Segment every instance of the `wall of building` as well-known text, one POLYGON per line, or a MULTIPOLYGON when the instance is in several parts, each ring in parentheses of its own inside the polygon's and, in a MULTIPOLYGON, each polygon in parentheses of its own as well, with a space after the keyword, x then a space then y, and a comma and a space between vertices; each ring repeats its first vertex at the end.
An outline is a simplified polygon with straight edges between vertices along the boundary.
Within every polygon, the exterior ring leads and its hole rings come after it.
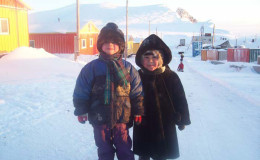
POLYGON ((2 52, 4 51, 9 52, 17 48, 18 47, 25 46, 29 46, 28 24, 28 14, 27 10, 22 9, 18 9, 5 7, 0 6, 0 18, 3 18, 8 19, 9 34, 0 34, 0 51, 2 52))

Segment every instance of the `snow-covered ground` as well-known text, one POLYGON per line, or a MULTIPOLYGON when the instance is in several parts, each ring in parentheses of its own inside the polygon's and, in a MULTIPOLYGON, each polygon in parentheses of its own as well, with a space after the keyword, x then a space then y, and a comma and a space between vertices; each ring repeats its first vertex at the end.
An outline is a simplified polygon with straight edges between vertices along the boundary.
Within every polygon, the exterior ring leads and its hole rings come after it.
MULTIPOLYGON (((73 62, 73 55, 53 55, 48 53, 41 49, 36 49, 25 47, 21 47, 5 56, 0 59, 0 160, 96 160, 97 156, 92 127, 88 123, 84 125, 78 123, 73 113, 72 95, 77 75, 83 66, 92 59, 97 58, 97 56, 80 56, 78 62, 73 62)), ((233 63, 224 61, 223 64, 214 64, 209 61, 200 61, 199 57, 194 58, 189 56, 184 57, 185 72, 178 72, 184 87, 189 105, 192 124, 183 131, 178 131, 179 142, 181 155, 180 160, 260 160, 260 107, 260 75, 252 70, 252 66, 258 64, 252 63, 233 63), (240 71, 230 65, 244 66, 240 71)), ((176 71, 179 61, 179 57, 175 54, 170 65, 171 68, 176 71)), ((135 65, 134 60, 134 55, 127 60, 135 65)), ((185 55, 191 55, 191 53, 185 53, 185 55)))

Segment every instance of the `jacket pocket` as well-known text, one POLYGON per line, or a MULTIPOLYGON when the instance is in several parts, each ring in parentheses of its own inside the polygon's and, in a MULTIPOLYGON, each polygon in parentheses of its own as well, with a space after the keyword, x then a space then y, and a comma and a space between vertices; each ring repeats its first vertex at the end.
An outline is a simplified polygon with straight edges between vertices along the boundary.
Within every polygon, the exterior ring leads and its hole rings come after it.
POLYGON ((96 77, 96 78, 93 85, 92 90, 92 94, 95 95, 102 95, 104 94, 105 84, 105 76, 100 76, 96 77))
POLYGON ((110 115, 109 117, 110 113, 110 108, 105 106, 99 103, 101 102, 97 101, 96 102, 96 103, 91 104, 93 105, 90 112, 89 113, 89 121, 93 124, 101 125, 102 124, 106 124, 108 122, 110 115))

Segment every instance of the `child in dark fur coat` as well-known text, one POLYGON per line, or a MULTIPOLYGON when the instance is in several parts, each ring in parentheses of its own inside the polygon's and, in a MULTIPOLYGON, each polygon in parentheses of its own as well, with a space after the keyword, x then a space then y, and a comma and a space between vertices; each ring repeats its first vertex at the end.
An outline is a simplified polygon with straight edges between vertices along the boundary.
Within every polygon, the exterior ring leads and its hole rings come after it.
POLYGON ((136 63, 140 68, 139 73, 142 81, 144 93, 144 104, 145 114, 142 118, 142 124, 134 126, 133 135, 133 150, 135 154, 139 155, 139 160, 149 160, 151 157, 155 160, 160 160, 173 159, 179 157, 179 150, 176 129, 176 124, 180 130, 184 130, 185 126, 191 124, 190 120, 188 106, 184 90, 181 82, 177 74, 168 67, 168 65, 172 58, 171 52, 168 46, 156 35, 152 34, 142 42, 142 43, 136 54, 136 63))

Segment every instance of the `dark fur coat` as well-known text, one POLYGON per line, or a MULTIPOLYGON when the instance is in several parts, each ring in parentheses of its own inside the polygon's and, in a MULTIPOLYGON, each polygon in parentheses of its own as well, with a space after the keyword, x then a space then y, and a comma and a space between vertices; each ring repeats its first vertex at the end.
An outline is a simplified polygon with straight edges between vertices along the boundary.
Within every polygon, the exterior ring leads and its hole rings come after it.
POLYGON ((133 133, 133 150, 135 154, 152 157, 154 159, 171 159, 179 157, 179 150, 176 129, 176 125, 188 125, 192 122, 190 122, 188 106, 184 90, 181 82, 177 74, 169 69, 168 65, 172 58, 171 50, 156 34, 152 34, 143 41, 138 50, 135 59, 137 64, 141 69, 139 72, 143 86, 144 94, 144 103, 145 115, 140 125, 135 125, 133 133), (149 50, 158 50, 162 54, 163 60, 163 66, 153 71, 147 71, 142 64, 142 55, 149 50))
POLYGON ((135 125, 133 135, 133 149, 135 154, 140 155, 144 155, 149 156, 153 158, 161 157, 170 159, 179 157, 179 150, 176 129, 175 124, 180 125, 188 125, 192 122, 190 122, 188 106, 183 87, 179 78, 177 74, 168 68, 162 73, 152 75, 148 74, 144 74, 140 69, 139 72, 143 85, 144 93, 144 98, 145 116, 143 116, 143 120, 141 125, 135 125), (176 123, 175 111, 181 115, 181 119, 176 123))

